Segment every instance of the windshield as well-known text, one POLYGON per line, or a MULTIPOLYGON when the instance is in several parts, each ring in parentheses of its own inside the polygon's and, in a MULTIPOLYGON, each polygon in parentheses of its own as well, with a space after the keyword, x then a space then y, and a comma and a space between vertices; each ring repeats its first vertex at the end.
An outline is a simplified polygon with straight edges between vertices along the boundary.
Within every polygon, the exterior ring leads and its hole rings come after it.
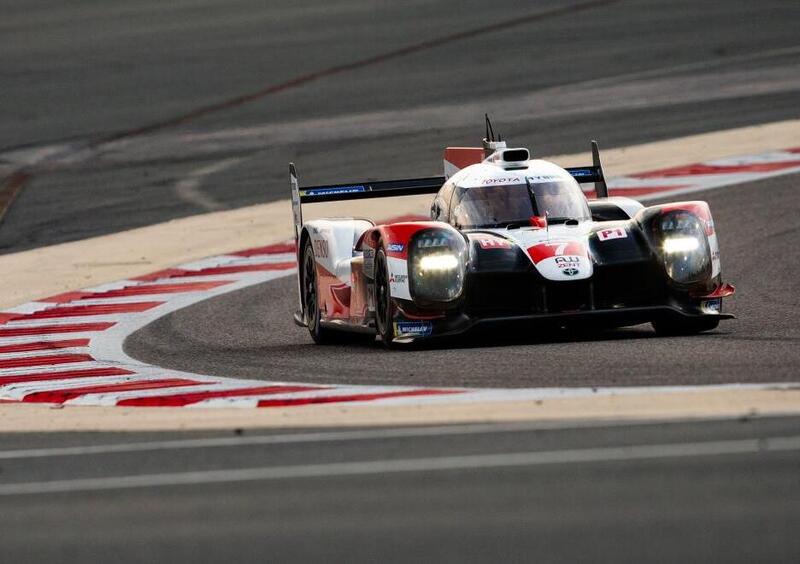
POLYGON ((555 181, 541 182, 531 182, 527 184, 499 185, 470 188, 458 188, 455 198, 452 220, 454 224, 461 228, 475 228, 504 227, 512 224, 529 225, 531 216, 543 216, 547 213, 550 223, 557 223, 572 219, 583 221, 589 218, 588 205, 577 183, 571 179, 560 179, 555 181))

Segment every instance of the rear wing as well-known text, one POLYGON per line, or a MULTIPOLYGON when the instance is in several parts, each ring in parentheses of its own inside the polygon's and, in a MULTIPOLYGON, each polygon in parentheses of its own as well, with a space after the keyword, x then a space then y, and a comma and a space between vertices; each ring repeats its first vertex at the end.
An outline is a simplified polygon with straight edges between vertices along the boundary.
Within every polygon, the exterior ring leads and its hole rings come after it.
MULTIPOLYGON (((443 176, 383 181, 324 185, 300 188, 295 165, 290 162, 289 169, 295 240, 298 244, 303 223, 302 214, 302 204, 318 203, 362 199, 416 195, 437 193, 448 178, 443 176)), ((593 162, 591 166, 566 168, 567 172, 581 184, 594 183, 597 198, 608 198, 608 191, 599 155, 598 143, 593 140, 591 144, 593 162)), ((466 159, 457 165, 448 162, 448 152, 445 153, 445 169, 449 163, 454 170, 474 163, 468 161, 481 162, 482 158, 474 148, 451 148, 454 154, 465 152, 466 159)))
POLYGON ((290 162, 289 169, 295 240, 299 245, 299 238, 303 223, 302 214, 302 204, 318 203, 361 199, 404 196, 437 193, 445 182, 445 177, 431 177, 383 181, 325 185, 300 188, 295 165, 290 162))
POLYGON ((298 188, 298 199, 301 204, 361 199, 426 194, 436 194, 445 182, 445 177, 428 177, 424 178, 339 184, 298 188))

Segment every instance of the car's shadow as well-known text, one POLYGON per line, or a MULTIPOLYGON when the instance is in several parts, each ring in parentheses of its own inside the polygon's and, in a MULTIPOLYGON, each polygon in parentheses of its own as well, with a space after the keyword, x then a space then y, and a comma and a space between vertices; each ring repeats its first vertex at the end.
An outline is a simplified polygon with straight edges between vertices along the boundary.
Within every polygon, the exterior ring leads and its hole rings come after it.
MULTIPOLYGON (((403 351, 455 350, 461 349, 494 348, 522 346, 534 346, 563 344, 567 345, 594 342, 619 342, 688 338, 658 336, 648 324, 630 327, 606 329, 579 329, 553 328, 546 330, 520 329, 508 329, 476 330, 460 335, 427 339, 406 343, 395 343, 390 350, 403 351)), ((379 339, 371 339, 360 336, 351 340, 345 337, 340 341, 315 345, 310 341, 306 344, 289 345, 294 348, 320 347, 327 350, 331 347, 366 353, 373 351, 385 351, 386 348, 379 339)), ((698 336, 703 337, 725 336, 727 331, 719 329, 698 336)))

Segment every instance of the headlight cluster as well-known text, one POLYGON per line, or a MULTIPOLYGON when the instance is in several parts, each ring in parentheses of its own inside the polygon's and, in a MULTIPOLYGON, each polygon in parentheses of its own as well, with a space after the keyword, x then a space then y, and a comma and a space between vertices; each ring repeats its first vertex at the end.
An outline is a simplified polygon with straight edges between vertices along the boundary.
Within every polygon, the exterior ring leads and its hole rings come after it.
POLYGON ((710 274, 711 264, 709 247, 704 228, 700 220, 693 214, 682 211, 676 211, 664 215, 660 220, 661 248, 665 268, 669 276, 678 283, 689 283, 699 281, 710 274))
POLYGON ((409 266, 411 293, 413 298, 425 302, 449 302, 459 297, 463 288, 467 255, 467 245, 460 233, 439 229, 421 231, 413 237, 409 251, 409 266))

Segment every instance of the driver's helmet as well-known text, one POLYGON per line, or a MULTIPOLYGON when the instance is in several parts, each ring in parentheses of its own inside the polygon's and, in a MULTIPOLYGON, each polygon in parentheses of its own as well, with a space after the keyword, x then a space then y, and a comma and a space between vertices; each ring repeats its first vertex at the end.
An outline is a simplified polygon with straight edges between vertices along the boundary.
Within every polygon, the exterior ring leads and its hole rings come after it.
POLYGON ((533 211, 531 197, 526 185, 522 184, 510 185, 502 184, 462 189, 460 200, 454 211, 454 219, 457 224, 463 227, 482 227, 499 226, 507 223, 523 221, 527 222, 533 211))

